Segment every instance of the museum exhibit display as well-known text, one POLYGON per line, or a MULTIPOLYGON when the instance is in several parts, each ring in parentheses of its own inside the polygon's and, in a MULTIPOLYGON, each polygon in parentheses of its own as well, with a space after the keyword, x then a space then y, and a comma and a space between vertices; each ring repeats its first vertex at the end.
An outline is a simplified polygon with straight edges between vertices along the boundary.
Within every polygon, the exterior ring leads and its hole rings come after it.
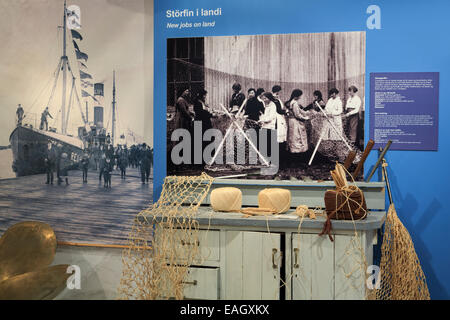
POLYGON ((450 26, 447 16, 450 2, 437 0, 419 1, 290 0, 250 2, 230 0, 50 0, 17 2, 2 0, 0 42, 5 44, 0 53, 0 100, 6 116, 0 118, 0 262, 0 300, 118 300, 117 305, 132 300, 155 300, 166 305, 167 317, 241 315, 240 301, 267 302, 268 313, 281 312, 270 304, 315 300, 450 300, 449 256, 447 250, 450 205, 446 201, 447 164, 449 155, 449 127, 439 121, 448 117, 449 45, 441 36, 450 26), (237 309, 228 310, 228 301, 235 301, 237 309))

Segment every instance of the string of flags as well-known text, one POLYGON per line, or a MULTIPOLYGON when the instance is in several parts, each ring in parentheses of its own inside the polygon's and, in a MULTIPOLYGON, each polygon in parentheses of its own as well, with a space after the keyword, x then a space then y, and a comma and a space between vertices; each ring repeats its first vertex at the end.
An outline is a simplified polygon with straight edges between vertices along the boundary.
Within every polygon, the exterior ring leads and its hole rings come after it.
MULTIPOLYGON (((89 73, 85 72, 88 68, 86 64, 85 64, 89 58, 87 54, 81 51, 79 46, 76 40, 82 41, 83 39, 82 35, 75 29, 71 29, 72 41, 78 62, 79 66, 80 79, 82 88, 86 89, 94 86, 88 79, 94 79, 89 73), (86 70, 84 71, 80 69, 86 70)), ((82 97, 91 97, 94 101, 98 102, 96 98, 88 92, 86 90, 82 90, 82 97)))

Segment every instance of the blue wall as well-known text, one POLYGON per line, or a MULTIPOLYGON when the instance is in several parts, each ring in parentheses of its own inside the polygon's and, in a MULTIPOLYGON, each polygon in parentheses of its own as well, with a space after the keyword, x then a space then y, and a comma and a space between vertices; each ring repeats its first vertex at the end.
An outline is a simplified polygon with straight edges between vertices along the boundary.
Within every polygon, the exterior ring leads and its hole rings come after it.
MULTIPOLYGON (((447 37, 450 30, 450 0, 372 0, 295 0, 275 1, 253 0, 238 1, 234 0, 217 1, 213 0, 155 0, 155 64, 154 139, 155 159, 154 180, 155 200, 159 196, 166 171, 166 38, 227 35, 298 33, 353 31, 366 31, 366 111, 369 105, 369 76, 371 72, 440 72, 440 119, 450 119, 450 95, 446 94, 450 84, 450 42, 447 37), (212 9, 222 7, 222 16, 209 19, 203 17, 170 19, 166 18, 166 10, 203 8, 212 9), (197 22, 215 20, 215 28, 204 28, 179 30, 166 28, 167 22, 197 22), (373 4, 381 8, 381 30, 367 30, 366 21, 369 16, 366 12, 367 7, 373 4)), ((450 257, 447 247, 450 242, 450 202, 445 202, 450 195, 446 188, 450 175, 448 166, 450 155, 449 127, 439 122, 439 152, 391 151, 387 154, 388 168, 398 215, 410 232, 427 279, 432 299, 450 299, 450 257)), ((377 155, 374 151, 366 162, 371 165, 376 161, 377 155)), ((366 143, 368 139, 369 116, 366 112, 366 143)))

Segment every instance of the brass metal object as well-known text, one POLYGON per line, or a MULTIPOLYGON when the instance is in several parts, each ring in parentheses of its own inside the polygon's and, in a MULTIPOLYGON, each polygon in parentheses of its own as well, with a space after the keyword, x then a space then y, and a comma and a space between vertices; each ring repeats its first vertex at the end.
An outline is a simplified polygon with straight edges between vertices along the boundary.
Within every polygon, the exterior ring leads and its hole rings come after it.
POLYGON ((0 239, 0 300, 46 300, 55 298, 67 285, 67 279, 72 275, 67 273, 69 265, 48 266, 53 262, 56 251, 57 244, 55 234, 53 230, 48 224, 28 221, 16 224, 11 227, 4 233, 0 239))
POLYGON ((272 251, 272 262, 273 266, 272 264, 273 269, 277 269, 278 267, 276 263, 275 262, 275 256, 278 250, 275 248, 273 248, 272 251))
POLYGON ((69 265, 56 265, 58 266, 46 267, 43 269, 15 276, 1 282, 0 283, 0 300, 50 300, 56 297, 66 286, 67 280, 71 275, 67 273, 69 265))
POLYGON ((192 285, 196 286, 198 282, 196 281, 198 280, 193 280, 195 281, 183 281, 180 283, 187 285, 192 285))
POLYGON ((38 270, 48 266, 52 263, 56 252, 56 237, 52 228, 47 224, 39 222, 23 222, 14 225, 7 230, 0 239, 0 282, 14 276, 38 270))
POLYGON ((294 253, 295 257, 294 268, 298 269, 299 267, 298 258, 299 252, 299 248, 294 248, 294 253))

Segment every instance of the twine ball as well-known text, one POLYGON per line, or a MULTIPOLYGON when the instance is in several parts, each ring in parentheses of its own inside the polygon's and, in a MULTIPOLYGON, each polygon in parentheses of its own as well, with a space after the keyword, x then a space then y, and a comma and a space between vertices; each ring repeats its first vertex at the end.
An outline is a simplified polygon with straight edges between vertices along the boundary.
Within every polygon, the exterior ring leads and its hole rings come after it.
POLYGON ((242 193, 240 189, 233 187, 225 187, 221 188, 214 189, 211 193, 210 198, 211 205, 214 211, 222 211, 227 212, 236 211, 240 211, 242 206, 242 193))
POLYGON ((285 213, 290 209, 291 205, 291 193, 288 189, 274 188, 268 188, 259 192, 258 197, 258 202, 259 208, 265 208, 270 209, 274 211, 279 214, 280 213, 285 213))

